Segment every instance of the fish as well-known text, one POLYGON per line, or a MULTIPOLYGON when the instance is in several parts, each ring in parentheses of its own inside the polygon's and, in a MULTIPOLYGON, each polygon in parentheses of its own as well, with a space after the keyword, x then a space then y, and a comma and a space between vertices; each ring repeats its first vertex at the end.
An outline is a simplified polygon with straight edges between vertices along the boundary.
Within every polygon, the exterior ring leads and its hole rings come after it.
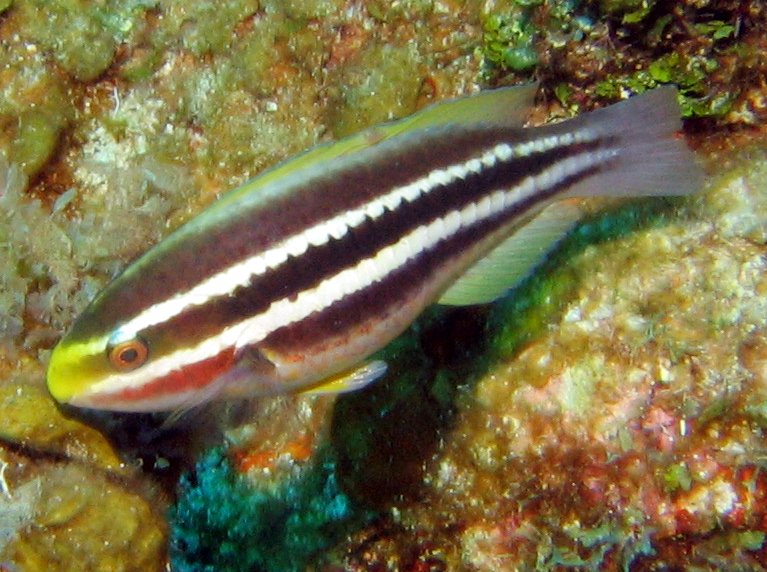
POLYGON ((405 330, 429 304, 470 305, 488 303, 500 297, 529 272, 579 220, 583 198, 690 194, 701 188, 703 173, 683 138, 676 88, 668 85, 558 123, 525 128, 537 88, 535 84, 489 90, 432 105, 411 116, 312 149, 282 163, 229 192, 135 260, 94 298, 51 352, 46 383, 55 401, 77 407, 124 412, 184 411, 212 401, 294 393, 338 393, 363 387, 384 375, 387 364, 371 356, 405 330))

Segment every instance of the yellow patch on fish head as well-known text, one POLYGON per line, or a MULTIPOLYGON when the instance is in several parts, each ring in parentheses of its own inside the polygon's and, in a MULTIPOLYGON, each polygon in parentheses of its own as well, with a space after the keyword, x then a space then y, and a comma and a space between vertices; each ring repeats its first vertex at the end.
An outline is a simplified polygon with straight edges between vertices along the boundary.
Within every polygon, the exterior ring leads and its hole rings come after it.
POLYGON ((47 384, 49 391, 56 401, 63 403, 76 403, 80 397, 88 394, 92 388, 110 376, 113 372, 107 356, 107 347, 108 337, 98 337, 81 340, 74 339, 70 333, 59 342, 52 352, 47 371, 47 384))

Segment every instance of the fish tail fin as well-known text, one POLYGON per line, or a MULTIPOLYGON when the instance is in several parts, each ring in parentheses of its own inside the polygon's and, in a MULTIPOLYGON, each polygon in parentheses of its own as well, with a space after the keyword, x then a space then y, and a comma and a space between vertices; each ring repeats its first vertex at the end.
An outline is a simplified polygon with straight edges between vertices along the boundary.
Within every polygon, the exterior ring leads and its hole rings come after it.
POLYGON ((565 123, 577 129, 578 123, 617 150, 617 155, 607 168, 570 188, 565 196, 577 197, 590 196, 629 196, 684 195, 696 192, 703 186, 703 171, 694 154, 687 146, 681 133, 681 110, 677 100, 677 89, 671 86, 664 86, 608 107, 588 113, 565 123))

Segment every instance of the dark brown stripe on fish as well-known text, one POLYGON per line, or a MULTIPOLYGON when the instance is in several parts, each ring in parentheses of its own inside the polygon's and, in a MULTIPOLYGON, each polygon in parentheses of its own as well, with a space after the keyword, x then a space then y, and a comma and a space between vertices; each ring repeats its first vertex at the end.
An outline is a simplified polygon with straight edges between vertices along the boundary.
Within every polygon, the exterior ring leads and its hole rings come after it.
MULTIPOLYGON (((171 332, 187 332, 191 342, 204 339, 219 329, 266 311, 272 303, 313 288, 324 279, 357 264, 422 225, 476 202, 496 189, 516 186, 524 179, 566 158, 590 152, 598 147, 599 141, 554 149, 531 157, 518 159, 503 163, 420 196, 415 202, 402 204, 394 211, 387 211, 375 220, 369 219, 340 239, 332 240, 321 246, 311 247, 301 256, 289 259, 279 267, 264 274, 252 277, 249 285, 233 291, 231 296, 215 298, 203 305, 190 307, 178 315, 148 330, 148 336, 159 335, 167 326, 171 332), (203 323, 210 324, 204 331, 194 325, 203 323)), ((506 218, 512 218, 529 209, 532 202, 546 200, 560 190, 558 186, 550 190, 544 189, 534 197, 520 203, 506 213, 506 218)), ((450 250, 445 250, 445 256, 451 256, 450 250)))
MULTIPOLYGON (((477 225, 465 229, 439 244, 436 248, 422 252, 418 257, 401 266, 384 280, 348 296, 336 303, 296 323, 280 328, 268 336, 259 344, 277 352, 288 355, 311 351, 311 348, 332 343, 341 336, 352 335, 367 322, 379 320, 392 313, 403 299, 407 299, 425 284, 432 283, 437 275, 445 271, 445 265, 455 253, 465 251, 478 243, 489 234, 513 223, 520 213, 524 213, 530 205, 521 205, 490 221, 483 221, 480 233, 477 225)), ((549 196, 555 195, 576 182, 596 173, 600 168, 594 167, 576 177, 572 177, 550 190, 549 196)))

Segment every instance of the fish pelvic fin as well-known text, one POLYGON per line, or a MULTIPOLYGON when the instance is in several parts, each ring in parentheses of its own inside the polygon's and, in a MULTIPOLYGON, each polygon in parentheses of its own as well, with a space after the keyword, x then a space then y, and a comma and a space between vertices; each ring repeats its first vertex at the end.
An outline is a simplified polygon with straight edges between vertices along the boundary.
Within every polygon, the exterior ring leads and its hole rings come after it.
POLYGON ((363 364, 349 370, 345 370, 335 375, 323 380, 318 384, 299 392, 305 395, 321 395, 345 393, 361 389, 384 375, 387 369, 387 364, 381 360, 374 360, 363 364))

